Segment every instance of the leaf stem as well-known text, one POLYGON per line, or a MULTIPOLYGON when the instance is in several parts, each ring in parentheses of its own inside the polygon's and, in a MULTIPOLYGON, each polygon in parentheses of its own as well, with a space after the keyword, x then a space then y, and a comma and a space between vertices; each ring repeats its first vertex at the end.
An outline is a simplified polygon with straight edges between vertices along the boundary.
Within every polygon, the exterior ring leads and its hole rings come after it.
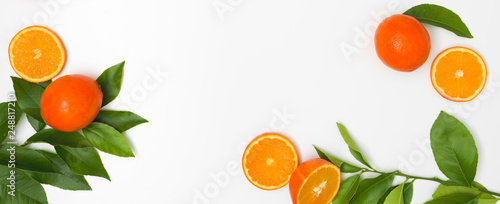
MULTIPOLYGON (((423 177, 410 175, 403 173, 398 170, 397 170, 392 173, 394 173, 398 176, 409 178, 411 178, 415 180, 417 179, 421 180, 425 180, 437 182, 444 185, 457 185, 452 182, 443 180, 442 180, 436 177, 423 177)), ((481 187, 477 186, 473 186, 473 188, 474 188, 481 192, 493 195, 498 196, 500 197, 500 193, 493 192, 481 187)), ((362 170, 365 172, 369 172, 381 174, 388 173, 386 172, 382 172, 365 168, 365 169, 362 170)), ((391 173, 393 172, 388 172, 391 173)))

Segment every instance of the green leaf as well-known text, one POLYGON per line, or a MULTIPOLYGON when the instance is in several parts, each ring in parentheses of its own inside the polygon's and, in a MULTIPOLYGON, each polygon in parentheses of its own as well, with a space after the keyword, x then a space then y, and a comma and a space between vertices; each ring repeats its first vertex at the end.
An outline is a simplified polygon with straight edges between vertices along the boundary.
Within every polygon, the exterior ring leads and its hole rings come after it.
POLYGON ((44 184, 48 184, 62 189, 69 190, 92 190, 85 178, 81 175, 74 174, 69 168, 65 162, 56 154, 45 151, 37 150, 48 159, 58 168, 61 173, 46 173, 26 171, 27 174, 39 182, 44 184))
MULTIPOLYGON (((415 180, 411 181, 413 182, 408 183, 404 183, 403 191, 403 195, 404 203, 406 204, 410 204, 413 196, 413 183, 415 180)), ((387 197, 396 187, 397 186, 391 186, 393 187, 389 188, 386 192, 381 198, 378 203, 379 204, 383 204, 385 201, 387 197)))
POLYGON ((403 191, 404 201, 405 204, 410 204, 412 200, 413 194, 413 182, 416 180, 413 180, 413 181, 409 183, 405 183, 403 191))
POLYGON ((373 169, 370 165, 365 159, 363 155, 361 153, 360 149, 349 134, 346 129, 342 124, 338 123, 337 124, 338 128, 344 140, 349 147, 349 149, 352 155, 360 162, 368 167, 373 169))
POLYGON ((316 151, 319 156, 319 157, 332 163, 338 167, 341 167, 344 163, 343 161, 325 152, 317 147, 313 145, 316 151))
POLYGON ((48 143, 54 146, 62 145, 75 148, 93 147, 91 143, 84 137, 80 133, 76 132, 63 132, 53 129, 45 129, 38 132, 32 136, 26 141, 24 145, 41 142, 48 143))
POLYGON ((46 123, 39 121, 32 117, 28 115, 27 116, 28 121, 30 124, 37 132, 44 129, 46 127, 46 123))
POLYGON ((110 180, 110 178, 106 170, 103 165, 100 157, 97 151, 93 147, 87 148, 74 148, 63 146, 54 146, 57 153, 66 163, 72 172, 77 174, 84 175, 91 175, 101 177, 110 180))
POLYGON ((341 184, 338 192, 332 203, 333 204, 344 204, 349 203, 349 202, 353 197, 355 195, 359 185, 360 175, 361 174, 356 174, 344 180, 341 184))
POLYGON ((49 80, 44 82, 38 83, 37 84, 41 86, 45 89, 46 87, 52 83, 52 80, 49 80))
POLYGON ((94 120, 95 122, 99 122, 104 123, 116 129, 120 132, 124 132, 129 129, 137 125, 148 122, 147 120, 132 112, 126 111, 117 111, 105 110, 101 110, 97 116, 94 120))
POLYGON ((0 184, 0 202, 3 204, 48 204, 46 194, 41 184, 29 176, 21 170, 17 169, 12 169, 5 166, 0 166, 0 184), (11 177, 11 171, 14 171, 15 181, 15 190, 13 193, 15 196, 10 195, 9 193, 11 190, 10 185, 9 187, 11 179, 7 179, 11 177))
POLYGON ((466 194, 455 194, 451 195, 437 198, 434 199, 425 203, 426 204, 478 204, 478 200, 477 196, 466 194))
POLYGON ((115 99, 118 95, 120 91, 122 82, 123 72, 125 61, 122 62, 107 69, 98 77, 96 81, 98 82, 103 93, 103 97, 102 106, 106 105, 115 99))
POLYGON ((385 201, 387 197, 392 191, 393 190, 397 187, 395 186, 391 186, 381 197, 377 203, 378 204, 383 204, 385 201))
POLYGON ((414 17, 422 23, 426 23, 432 25, 446 29, 454 33, 458 36, 469 38, 473 38, 473 37, 469 30, 458 15, 452 11, 444 7, 438 5, 430 4, 423 4, 412 7, 403 14, 414 17))
POLYGON ((16 97, 20 107, 26 114, 34 118, 39 121, 44 121, 40 114, 40 101, 44 88, 37 84, 29 82, 17 77, 11 77, 12 79, 16 97))
MULTIPOLYGON (((432 196, 434 199, 447 196, 461 194, 466 194, 471 195, 477 197, 479 196, 479 204, 492 204, 497 202, 498 200, 493 196, 482 192, 474 188, 472 188, 464 186, 452 186, 440 184, 432 196)), ((486 189, 482 185, 476 182, 475 181, 474 186, 486 189)))
POLYGON ((17 125, 20 118, 22 114, 22 111, 16 101, 12 101, 10 102, 6 102, 0 103, 0 145, 10 135, 15 135, 15 126, 17 125), (9 124, 9 121, 11 121, 10 123, 14 122, 14 124, 9 124), (11 119, 8 118, 10 117, 11 119))
POLYGON ((404 204, 404 198, 403 194, 404 184, 405 183, 401 184, 396 187, 389 193, 384 202, 384 204, 404 204))
POLYGON ((350 164, 348 163, 344 163, 341 167, 341 172, 346 173, 355 173, 360 171, 364 169, 350 164))
POLYGON ((98 149, 104 152, 118 156, 125 157, 135 157, 126 139, 122 134, 112 127, 105 124, 97 122, 94 122, 82 130, 87 139, 98 149))
POLYGON ((9 167, 27 170, 41 172, 50 172, 59 173, 58 169, 45 157, 40 153, 36 151, 31 149, 13 145, 9 145, 3 144, 5 145, 0 145, 0 165, 8 166, 9 167), (10 159, 13 153, 14 155, 13 160, 10 159))
POLYGON ((443 174, 456 183, 470 187, 475 177, 478 160, 478 154, 474 139, 465 125, 455 118, 442 111, 433 125, 430 133, 431 145, 436 163, 443 174))
POLYGON ((386 173, 374 178, 369 179, 365 179, 360 182, 356 195, 353 198, 350 203, 353 204, 376 204, 384 194, 391 186, 395 176, 395 173, 386 173))

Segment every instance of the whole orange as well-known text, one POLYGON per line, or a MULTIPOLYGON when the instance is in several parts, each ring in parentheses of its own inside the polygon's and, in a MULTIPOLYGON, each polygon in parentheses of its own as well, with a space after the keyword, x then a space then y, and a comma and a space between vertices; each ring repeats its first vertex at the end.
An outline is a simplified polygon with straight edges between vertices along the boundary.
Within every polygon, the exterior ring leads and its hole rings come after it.
POLYGON ((59 78, 54 81, 46 88, 41 97, 40 105, 41 107, 41 115, 46 124, 57 130, 65 132, 73 132, 86 127, 95 119, 101 107, 103 96, 101 89, 96 81, 84 75, 75 74, 73 75, 67 75, 59 78))
POLYGON ((416 19, 408 15, 396 14, 385 19, 380 23, 375 33, 375 46, 377 54, 381 61, 386 65, 397 71, 410 72, 415 70, 425 63, 429 54, 431 46, 430 36, 424 26, 416 19))

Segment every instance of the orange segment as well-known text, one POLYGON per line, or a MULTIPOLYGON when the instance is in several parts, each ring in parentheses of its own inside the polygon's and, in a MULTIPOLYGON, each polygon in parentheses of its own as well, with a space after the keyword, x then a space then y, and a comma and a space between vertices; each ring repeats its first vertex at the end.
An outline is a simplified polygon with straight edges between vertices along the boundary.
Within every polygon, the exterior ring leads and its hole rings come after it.
POLYGON ((281 135, 274 133, 265 133, 255 138, 247 147, 244 153, 242 163, 245 175, 250 182, 257 187, 266 190, 273 190, 278 189, 286 185, 289 181, 291 176, 298 164, 298 157, 294 146, 288 139, 281 135))
POLYGON ((66 60, 66 54, 62 43, 55 33, 45 27, 39 26, 31 26, 22 30, 14 36, 9 45, 9 55, 10 63, 15 72, 22 78, 28 81, 36 83, 47 81, 56 76, 62 69, 66 60))
POLYGON ((319 158, 314 159, 302 163, 295 171, 292 175, 289 186, 293 204, 324 204, 331 203, 339 190, 341 178, 340 177, 341 173, 339 168, 326 160, 319 158))
POLYGON ((440 95, 449 100, 459 102, 464 102, 472 100, 481 92, 485 85, 487 74, 486 66, 481 56, 471 49, 463 47, 452 47, 440 53, 433 62, 431 70, 431 78, 433 86, 440 95))

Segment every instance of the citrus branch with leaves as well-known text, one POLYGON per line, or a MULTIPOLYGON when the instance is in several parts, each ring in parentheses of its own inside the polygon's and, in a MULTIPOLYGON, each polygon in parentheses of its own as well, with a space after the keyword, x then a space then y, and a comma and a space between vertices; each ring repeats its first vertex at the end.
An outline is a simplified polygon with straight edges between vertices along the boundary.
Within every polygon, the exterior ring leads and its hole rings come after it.
POLYGON ((500 193, 492 192, 474 180, 476 173, 478 158, 478 154, 474 139, 472 135, 463 123, 454 117, 442 111, 432 126, 430 134, 431 146, 435 160, 440 170, 449 180, 445 180, 435 177, 423 177, 406 174, 398 170, 390 172, 381 172, 372 167, 367 161, 356 144, 343 125, 337 123, 338 128, 351 153, 355 159, 366 167, 361 167, 345 162, 315 146, 314 147, 321 158, 327 160, 340 167, 342 173, 354 173, 354 175, 344 180, 336 197, 333 201, 333 204, 343 204, 347 203, 360 204, 374 203, 387 204, 407 204, 411 202, 413 194, 413 182, 416 180, 424 180, 436 182, 440 184, 432 196, 432 200, 425 203, 430 204, 451 203, 458 204, 481 203, 494 204, 500 199, 494 196, 500 196, 500 193), (393 186, 394 178, 397 176, 406 178, 405 182, 397 185, 393 186), (366 172, 378 174, 375 178, 362 179, 360 176, 366 172))
MULTIPOLYGON (((12 101, 0 103, 0 159, 0 203, 24 203, 47 204, 47 197, 42 184, 48 184, 66 190, 92 190, 84 176, 96 176, 111 180, 109 175, 104 166, 97 150, 121 157, 135 157, 123 133, 131 128, 149 121, 132 112, 108 110, 101 109, 92 123, 80 131, 72 132, 62 132, 52 128, 48 128, 40 114, 40 100, 45 88, 52 82, 34 83, 12 76, 15 94, 17 101, 12 101), (16 125, 24 112, 28 121, 36 132, 21 145, 17 145, 16 136, 16 125), (55 151, 45 151, 29 147, 34 143, 45 143, 53 146, 55 151), (5 179, 12 175, 14 170, 15 180, 15 188, 11 188, 11 180, 5 179), (15 162, 12 162, 11 152, 15 153, 15 162), (15 196, 9 195, 14 189, 15 196)), ((125 61, 105 70, 96 80, 103 94, 102 106, 106 105, 117 97, 121 89, 122 79, 125 61)))

